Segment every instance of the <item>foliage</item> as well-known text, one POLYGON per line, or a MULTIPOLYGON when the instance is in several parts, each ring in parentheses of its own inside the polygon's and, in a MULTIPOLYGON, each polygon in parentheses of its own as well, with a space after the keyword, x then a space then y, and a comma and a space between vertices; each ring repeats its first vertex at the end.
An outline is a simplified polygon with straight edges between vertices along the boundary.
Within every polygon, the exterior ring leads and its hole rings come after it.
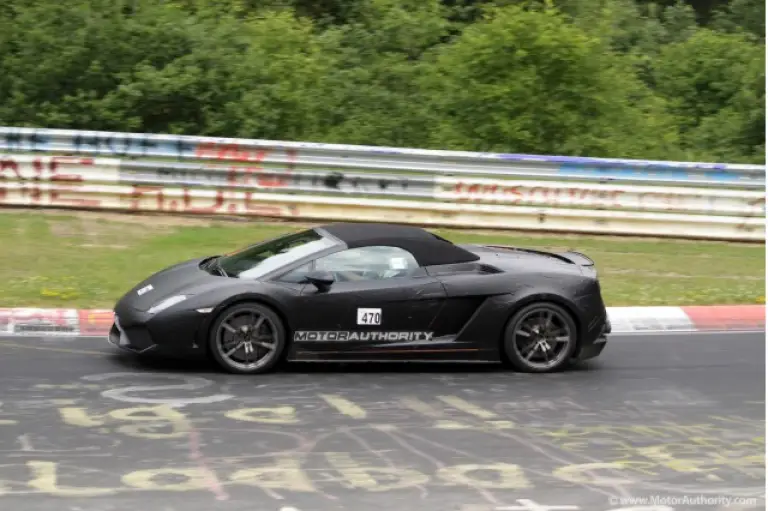
POLYGON ((5 0, 0 7, 0 122, 6 125, 206 135, 551 154, 749 162, 764 162, 765 78, 765 3, 761 0, 660 0, 381 0, 66 0, 5 0))

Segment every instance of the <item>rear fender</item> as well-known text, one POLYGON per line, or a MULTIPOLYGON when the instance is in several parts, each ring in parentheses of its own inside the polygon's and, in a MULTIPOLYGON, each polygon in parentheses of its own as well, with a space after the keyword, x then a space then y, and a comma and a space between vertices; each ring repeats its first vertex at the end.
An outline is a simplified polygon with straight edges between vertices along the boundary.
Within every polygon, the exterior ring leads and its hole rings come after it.
POLYGON ((545 292, 534 292, 515 299, 515 307, 509 312, 505 328, 501 333, 500 340, 503 347, 504 337, 504 330, 506 330, 506 326, 516 313, 526 306, 536 302, 548 302, 558 305, 566 310, 571 316, 576 325, 578 337, 577 344, 580 344, 584 336, 584 326, 577 311, 578 310, 574 303, 561 295, 545 292))

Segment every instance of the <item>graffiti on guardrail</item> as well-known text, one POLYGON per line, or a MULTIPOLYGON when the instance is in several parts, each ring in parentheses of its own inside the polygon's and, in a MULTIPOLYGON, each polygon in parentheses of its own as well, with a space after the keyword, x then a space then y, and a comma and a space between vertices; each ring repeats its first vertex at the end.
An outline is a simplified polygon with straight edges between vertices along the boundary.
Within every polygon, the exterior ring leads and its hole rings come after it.
POLYGON ((182 188, 180 193, 170 194, 163 187, 155 186, 133 186, 130 194, 121 194, 120 199, 123 203, 127 202, 127 210, 135 211, 178 212, 176 213, 211 215, 219 213, 260 215, 269 216, 292 216, 292 207, 264 204, 253 200, 254 192, 246 191, 218 190, 207 193, 200 192, 196 193, 188 188, 182 188))
MULTIPOLYGON (((228 160, 246 162, 262 162, 270 151, 266 149, 242 147, 238 144, 234 143, 200 143, 195 148, 195 157, 202 159, 211 159, 227 161, 228 160)), ((295 150, 290 153, 295 157, 295 150)))
POLYGON ((0 180, 14 179, 21 181, 46 181, 81 182, 85 180, 84 166, 93 169, 94 165, 94 159, 90 158, 59 156, 30 158, 26 157, 15 157, 8 155, 0 155, 0 180))
POLYGON ((583 188, 528 186, 521 184, 502 185, 498 184, 487 184, 458 181, 449 193, 453 193, 458 200, 496 200, 511 204, 522 204, 531 203, 553 205, 563 204, 589 207, 613 208, 623 207, 619 197, 627 193, 622 190, 610 189, 606 190, 595 187, 589 188, 583 188))
POLYGON ((141 184, 192 186, 247 187, 263 190, 308 191, 331 192, 393 194, 410 191, 421 192, 423 197, 432 197, 434 180, 429 178, 397 177, 373 174, 364 174, 337 172, 298 171, 284 167, 196 165, 131 162, 120 162, 120 181, 127 184, 141 184))
MULTIPOLYGON (((563 164, 558 167, 558 174, 562 176, 577 177, 593 177, 608 180, 642 180, 685 181, 690 178, 690 170, 685 168, 683 164, 673 165, 649 165, 645 168, 641 167, 634 167, 630 168, 610 165, 605 166, 577 164, 563 164)), ((699 168, 699 172, 705 180, 720 182, 724 184, 741 181, 745 178, 742 173, 724 168, 705 168, 699 168)), ((705 164, 697 164, 703 167, 705 164)), ((757 176, 756 181, 761 180, 757 176)))
POLYGON ((467 202, 489 202, 516 205, 543 205, 553 207, 580 207, 598 209, 623 209, 698 212, 745 215, 765 215, 765 193, 752 191, 715 190, 682 188, 669 189, 644 187, 600 185, 570 185, 566 184, 516 181, 454 180, 437 178, 437 183, 441 189, 437 194, 438 198, 467 202))
POLYGON ((169 165, 165 166, 160 163, 154 166, 150 164, 135 164, 124 162, 120 168, 120 182, 131 184, 137 183, 194 186, 250 187, 262 189, 278 189, 290 186, 293 180, 289 171, 267 170, 261 167, 244 166, 236 167, 193 166, 187 168, 176 165, 169 165))
POLYGON ((177 213, 283 217, 328 221, 355 218, 362 221, 389 221, 437 227, 477 227, 589 234, 612 234, 748 241, 765 239, 765 166, 495 154, 220 138, 0 127, 0 150, 70 155, 70 159, 36 155, 0 156, 0 201, 3 205, 84 208, 177 213), (94 158, 90 155, 123 155, 122 159, 94 158))

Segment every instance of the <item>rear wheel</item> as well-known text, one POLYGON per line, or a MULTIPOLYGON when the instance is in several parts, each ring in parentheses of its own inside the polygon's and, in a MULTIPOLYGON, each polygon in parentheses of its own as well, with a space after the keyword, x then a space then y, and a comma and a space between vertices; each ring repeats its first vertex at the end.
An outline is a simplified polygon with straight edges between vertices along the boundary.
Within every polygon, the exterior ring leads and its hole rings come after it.
POLYGON ((257 303, 242 303, 229 307, 222 312, 211 328, 209 340, 210 353, 219 366, 228 372, 240 374, 258 374, 270 371, 279 360, 286 345, 285 329, 278 315, 268 307, 257 303))
POLYGON ((568 365, 578 346, 578 331, 575 322, 569 313, 560 306, 546 302, 538 302, 526 306, 515 314, 506 327, 504 341, 504 353, 510 364, 519 371, 541 373, 558 371, 568 365))

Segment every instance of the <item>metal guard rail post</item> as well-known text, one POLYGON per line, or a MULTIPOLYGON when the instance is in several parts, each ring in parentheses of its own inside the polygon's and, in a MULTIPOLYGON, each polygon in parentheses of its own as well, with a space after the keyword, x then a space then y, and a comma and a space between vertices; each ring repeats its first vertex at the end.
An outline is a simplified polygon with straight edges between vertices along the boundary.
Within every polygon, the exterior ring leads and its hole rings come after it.
POLYGON ((540 231, 750 241, 765 241, 765 165, 670 162, 425 150, 222 138, 0 127, 0 206, 58 207, 216 215, 246 215, 311 220, 343 220, 388 221, 447 227, 474 227, 540 231))

